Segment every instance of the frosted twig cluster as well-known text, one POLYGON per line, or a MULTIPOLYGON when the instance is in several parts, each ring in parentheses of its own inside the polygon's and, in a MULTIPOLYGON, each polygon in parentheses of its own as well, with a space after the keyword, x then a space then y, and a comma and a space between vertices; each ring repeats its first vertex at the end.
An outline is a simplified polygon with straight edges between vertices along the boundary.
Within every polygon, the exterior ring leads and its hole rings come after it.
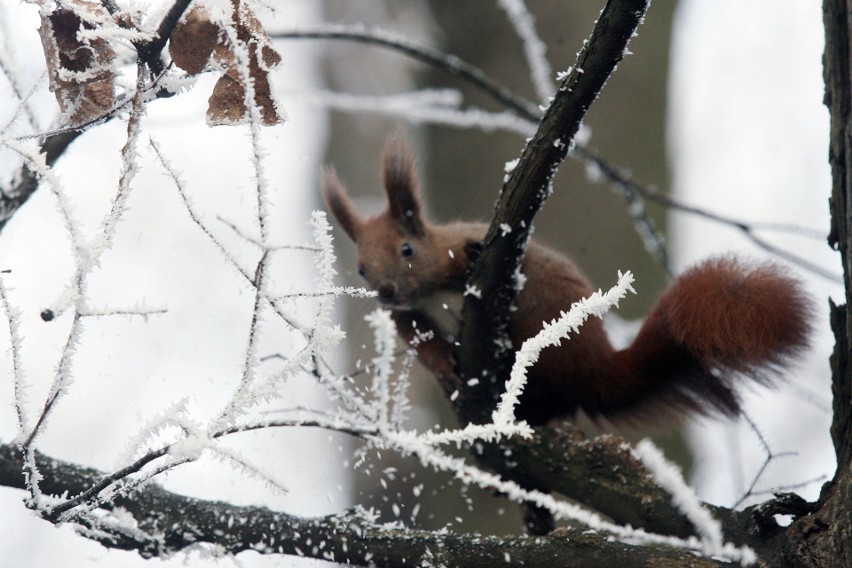
POLYGON ((548 494, 525 488, 516 483, 481 469, 447 453, 441 447, 450 444, 470 444, 478 442, 496 442, 512 436, 529 437, 533 432, 526 423, 515 421, 514 409, 525 385, 527 372, 544 348, 570 338, 588 317, 601 317, 632 290, 633 275, 627 272, 619 275, 617 284, 606 292, 600 291, 575 304, 555 321, 545 325, 541 332, 527 341, 517 353, 510 378, 490 424, 473 424, 461 429, 419 432, 404 429, 398 421, 389 419, 395 406, 406 402, 391 395, 392 373, 395 328, 388 312, 379 310, 369 315, 368 320, 374 332, 377 355, 371 365, 373 380, 368 397, 353 393, 349 407, 355 413, 343 421, 362 427, 366 424, 372 425, 358 432, 370 445, 415 456, 426 466, 450 473, 462 483, 500 492, 518 503, 532 503, 548 510, 558 519, 576 521, 634 544, 658 544, 698 551, 705 555, 721 557, 747 565, 755 561, 754 551, 724 541, 719 524, 713 520, 683 480, 679 472, 647 441, 636 450, 636 455, 648 468, 657 483, 672 494, 674 503, 695 525, 700 538, 682 539, 615 524, 580 506, 559 500, 548 494))
MULTIPOLYGON (((26 385, 20 371, 21 341, 15 341, 14 314, 10 312, 8 297, 4 296, 13 339, 16 374, 16 406, 19 423, 18 439, 26 456, 25 470, 30 482, 30 505, 35 509, 45 511, 53 506, 52 500, 44 498, 39 487, 40 476, 34 458, 34 442, 45 430, 48 420, 73 383, 76 352, 82 341, 84 322, 88 317, 98 317, 115 312, 93 308, 88 295, 89 278, 98 266, 102 254, 110 247, 115 229, 123 215, 136 168, 136 146, 140 131, 139 127, 144 111, 141 68, 136 90, 132 98, 132 110, 128 119, 127 138, 122 153, 122 171, 112 206, 100 223, 100 228, 92 239, 86 239, 79 220, 75 217, 69 198, 44 160, 44 156, 35 152, 23 143, 5 143, 20 154, 52 191, 59 206, 72 247, 72 254, 75 264, 74 276, 56 301, 41 314, 46 321, 57 318, 67 311, 71 312, 71 323, 59 361, 55 368, 53 381, 33 425, 27 421, 26 401, 23 395, 26 385)), ((139 314, 145 316, 162 310, 143 308, 139 314)), ((133 310, 120 310, 121 313, 132 314, 133 310)))
MULTIPOLYGON (((15 306, 15 289, 0 281, 0 299, 8 323, 18 429, 17 440, 26 458, 24 467, 29 493, 28 505, 44 517, 63 522, 75 522, 90 529, 106 523, 102 506, 119 496, 129 494, 162 473, 210 454, 250 476, 261 479, 277 490, 286 491, 285 484, 235 450, 220 443, 221 438, 239 432, 310 423, 355 434, 360 432, 357 425, 347 424, 323 413, 281 421, 268 421, 261 406, 279 399, 293 376, 314 374, 323 354, 337 345, 345 334, 331 321, 334 299, 342 295, 368 297, 375 294, 363 289, 336 285, 330 227, 322 212, 312 215, 313 243, 284 246, 271 242, 270 186, 264 170, 265 157, 260 134, 261 115, 255 104, 251 78, 244 72, 252 162, 254 169, 258 238, 250 241, 262 249, 252 263, 222 243, 193 204, 186 184, 156 139, 143 149, 139 143, 147 104, 164 73, 151 77, 141 60, 137 67, 135 89, 113 108, 126 111, 127 125, 115 193, 98 229, 91 235, 75 210, 73 197, 28 135, 3 139, 0 143, 16 152, 53 196, 66 229, 74 273, 60 295, 40 315, 46 321, 63 319, 69 326, 43 404, 34 398, 22 362, 28 355, 20 328, 20 312, 15 306), (167 307, 136 301, 131 307, 98 305, 90 293, 89 279, 103 262, 130 207, 140 159, 148 149, 178 192, 190 220, 217 247, 225 263, 232 266, 254 293, 239 378, 227 401, 209 421, 199 418, 186 396, 152 416, 130 441, 116 469, 80 494, 58 498, 45 495, 41 490, 35 451, 52 415, 71 390, 78 371, 78 347, 87 341, 85 321, 118 315, 139 316, 144 320, 167 311, 167 307), (315 258, 317 276, 313 286, 305 291, 276 287, 270 272, 282 256, 310 254, 315 258), (260 341, 274 322, 281 322, 301 339, 276 368, 263 363, 260 341)), ((247 48, 226 20, 226 28, 239 68, 246 71, 250 57, 247 48)), ((119 34, 122 41, 151 41, 151 35, 119 34)), ((76 126, 81 132, 100 123, 101 117, 76 126)), ((103 37, 104 29, 87 34, 83 41, 103 37)), ((114 529, 123 524, 116 518, 109 522, 114 529)))
POLYGON ((536 30, 533 17, 522 0, 498 0, 498 4, 507 14, 511 23, 524 44, 524 51, 530 70, 531 79, 535 87, 538 98, 542 103, 546 103, 556 90, 556 86, 552 69, 546 57, 546 46, 536 30))

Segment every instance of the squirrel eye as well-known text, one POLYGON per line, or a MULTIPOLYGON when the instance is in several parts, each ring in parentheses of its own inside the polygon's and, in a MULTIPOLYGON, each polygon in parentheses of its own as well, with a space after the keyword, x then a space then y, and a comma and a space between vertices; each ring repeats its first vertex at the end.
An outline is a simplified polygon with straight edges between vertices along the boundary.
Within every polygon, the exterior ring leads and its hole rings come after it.
POLYGON ((401 247, 401 252, 402 256, 406 257, 410 257, 413 253, 413 249, 409 243, 403 243, 401 247))
POLYGON ((358 273, 362 278, 366 278, 365 271, 362 265, 359 264, 358 267, 358 273))

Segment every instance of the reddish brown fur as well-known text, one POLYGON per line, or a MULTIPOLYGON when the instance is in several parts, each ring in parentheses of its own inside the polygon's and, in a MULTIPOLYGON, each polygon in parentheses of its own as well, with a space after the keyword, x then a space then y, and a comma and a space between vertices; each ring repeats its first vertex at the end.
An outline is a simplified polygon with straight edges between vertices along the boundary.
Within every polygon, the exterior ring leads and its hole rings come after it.
MULTIPOLYGON (((630 348, 614 351, 598 318, 587 321, 578 335, 544 350, 538 363, 532 367, 517 416, 535 424, 582 410, 594 417, 650 416, 649 410, 686 410, 735 414, 740 410, 732 379, 738 374, 764 381, 800 352, 808 343, 810 307, 798 281, 784 274, 782 267, 771 263, 749 264, 731 257, 710 259, 681 275, 656 304, 630 348)), ((410 341, 416 330, 435 329, 437 337, 418 346, 418 357, 436 376, 448 395, 458 387, 451 347, 435 315, 425 307, 433 293, 463 292, 469 269, 468 246, 483 239, 487 226, 471 223, 432 225, 423 216, 413 157, 402 143, 394 141, 387 146, 382 174, 390 206, 378 216, 362 219, 333 172, 324 175, 323 192, 326 203, 345 231, 357 243, 360 270, 383 304, 393 309, 401 336, 410 341)), ((516 300, 510 331, 515 348, 578 300, 591 294, 592 287, 576 266, 563 255, 532 240, 527 250, 522 269, 528 281, 516 300)))

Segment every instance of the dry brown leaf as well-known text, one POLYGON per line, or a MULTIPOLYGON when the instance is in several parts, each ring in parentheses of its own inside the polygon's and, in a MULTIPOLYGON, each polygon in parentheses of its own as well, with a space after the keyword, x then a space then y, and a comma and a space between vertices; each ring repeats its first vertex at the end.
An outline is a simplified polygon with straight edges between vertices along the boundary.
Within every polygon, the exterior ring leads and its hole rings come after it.
MULTIPOLYGON (((232 18, 238 41, 244 45, 248 53, 248 74, 254 90, 254 102, 260 111, 262 124, 273 125, 283 122, 283 118, 272 95, 269 80, 269 70, 280 63, 282 57, 272 48, 271 40, 259 21, 246 4, 240 0, 232 0, 233 11, 232 18)), ((208 102, 207 120, 210 125, 230 125, 248 122, 251 118, 246 105, 247 90, 239 70, 234 48, 223 36, 214 50, 214 57, 226 70, 217 83, 208 102)))
POLYGON ((220 27, 211 21, 208 11, 202 6, 194 6, 177 25, 170 36, 169 47, 170 56, 176 65, 191 75, 195 75, 202 72, 209 62, 214 49, 222 41, 220 27))
POLYGON ((114 104, 114 88, 115 76, 112 66, 116 54, 107 40, 102 38, 78 39, 78 31, 96 29, 101 23, 112 21, 112 17, 99 2, 88 0, 64 0, 49 12, 42 11, 40 33, 48 69, 50 86, 62 111, 72 125, 77 125, 105 114, 114 104))

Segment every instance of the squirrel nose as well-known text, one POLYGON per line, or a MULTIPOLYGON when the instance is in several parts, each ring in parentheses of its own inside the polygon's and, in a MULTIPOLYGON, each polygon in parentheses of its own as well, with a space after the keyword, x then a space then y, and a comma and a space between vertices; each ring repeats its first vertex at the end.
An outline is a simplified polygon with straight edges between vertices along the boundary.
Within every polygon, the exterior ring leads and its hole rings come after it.
POLYGON ((384 282, 379 285, 377 290, 379 298, 382 301, 388 302, 394 299, 396 292, 397 286, 392 282, 384 282))

